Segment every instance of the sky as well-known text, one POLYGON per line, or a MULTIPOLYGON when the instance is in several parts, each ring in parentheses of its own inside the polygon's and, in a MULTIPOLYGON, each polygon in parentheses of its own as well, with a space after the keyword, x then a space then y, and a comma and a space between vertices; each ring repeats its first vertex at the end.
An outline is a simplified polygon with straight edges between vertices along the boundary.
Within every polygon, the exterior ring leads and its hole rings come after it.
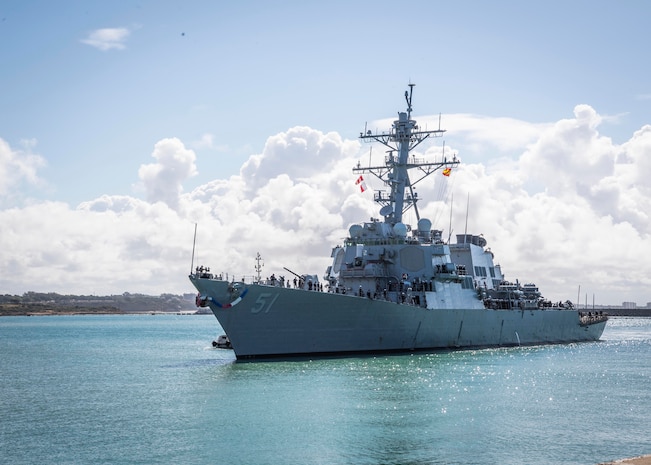
POLYGON ((381 160, 383 149, 358 141, 362 129, 388 130, 398 111, 405 111, 404 91, 414 82, 413 116, 422 126, 446 128, 445 137, 420 148, 419 155, 433 160, 445 144, 446 153, 456 153, 462 163, 448 179, 433 175, 419 186, 420 212, 445 232, 483 234, 508 280, 537 283, 546 298, 614 306, 628 300, 642 306, 651 300, 651 64, 648 58, 650 3, 645 1, 413 1, 405 3, 382 1, 128 1, 116 2, 4 0, 0 10, 0 294, 21 294, 28 291, 104 295, 128 293, 193 293, 187 276, 194 264, 239 277, 254 275, 256 253, 264 258, 263 276, 288 274, 282 268, 323 276, 332 248, 346 237, 349 226, 379 215, 371 193, 383 186, 368 178, 369 191, 360 193, 351 170, 359 161, 381 160), (197 232, 194 262, 192 256, 195 223, 197 232))

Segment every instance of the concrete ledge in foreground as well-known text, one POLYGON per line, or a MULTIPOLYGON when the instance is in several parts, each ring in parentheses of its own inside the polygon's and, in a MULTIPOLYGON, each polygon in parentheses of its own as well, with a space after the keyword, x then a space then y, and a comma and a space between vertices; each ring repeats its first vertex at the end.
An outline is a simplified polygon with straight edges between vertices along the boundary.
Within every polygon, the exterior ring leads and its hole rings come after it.
POLYGON ((640 456, 636 457, 617 460, 616 461, 606 462, 598 465, 651 465, 651 455, 640 456))

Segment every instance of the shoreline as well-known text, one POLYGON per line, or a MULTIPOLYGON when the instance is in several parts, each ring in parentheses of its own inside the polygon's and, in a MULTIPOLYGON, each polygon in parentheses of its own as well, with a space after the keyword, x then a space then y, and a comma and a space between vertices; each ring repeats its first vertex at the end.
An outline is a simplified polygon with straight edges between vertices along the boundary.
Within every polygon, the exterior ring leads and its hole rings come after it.
POLYGON ((47 313, 39 312, 33 312, 17 314, 0 314, 0 317, 27 316, 29 317, 44 316, 96 316, 117 315, 121 316, 128 315, 177 315, 181 314, 186 315, 194 315, 199 313, 188 311, 145 311, 123 312, 87 312, 82 311, 78 312, 45 312, 47 313))
POLYGON ((13 313, 9 314, 5 313, 0 313, 0 318, 5 317, 16 317, 25 316, 29 317, 38 316, 94 316, 117 315, 197 315, 208 314, 206 313, 199 313, 195 311, 182 311, 175 310, 171 311, 132 311, 128 312, 124 311, 106 312, 84 311, 47 312, 33 312, 13 313))
POLYGON ((192 305, 167 305, 164 301, 163 303, 155 302, 156 303, 144 302, 139 305, 121 305, 93 304, 87 305, 74 303, 70 304, 44 303, 36 302, 34 303, 0 303, 0 317, 5 316, 46 316, 69 315, 118 315, 141 314, 160 314, 195 313, 197 309, 192 305))
MULTIPOLYGON (((85 315, 117 315, 168 314, 211 314, 208 312, 203 313, 192 309, 158 310, 132 310, 128 311, 117 308, 104 308, 100 309, 91 307, 59 310, 51 308, 45 309, 34 308, 28 309, 5 309, 0 303, 0 317, 23 316, 56 316, 85 315)), ((651 313, 624 313, 608 314, 609 317, 622 318, 651 318, 651 313)))

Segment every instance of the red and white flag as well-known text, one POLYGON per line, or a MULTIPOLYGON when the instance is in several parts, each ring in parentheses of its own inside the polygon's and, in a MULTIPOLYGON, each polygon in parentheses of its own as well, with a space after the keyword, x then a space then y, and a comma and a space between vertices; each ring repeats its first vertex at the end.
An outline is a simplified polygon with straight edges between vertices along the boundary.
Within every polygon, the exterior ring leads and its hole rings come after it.
POLYGON ((361 192, 363 192, 368 189, 367 188, 367 187, 364 180, 362 175, 360 175, 354 184, 359 185, 361 192))

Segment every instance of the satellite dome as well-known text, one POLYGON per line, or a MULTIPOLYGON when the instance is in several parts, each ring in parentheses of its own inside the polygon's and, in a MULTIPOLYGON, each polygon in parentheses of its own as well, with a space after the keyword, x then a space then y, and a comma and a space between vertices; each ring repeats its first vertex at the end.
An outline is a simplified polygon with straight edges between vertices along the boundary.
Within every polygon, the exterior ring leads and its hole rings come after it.
POLYGON ((380 210, 379 214, 385 217, 390 216, 393 212, 393 208, 389 205, 384 205, 380 210))
POLYGON ((393 226, 393 230, 396 235, 400 237, 406 237, 407 233, 407 229, 406 225, 400 222, 398 222, 393 226))
POLYGON ((349 233, 351 238, 357 238, 361 236, 363 229, 362 225, 357 224, 353 224, 355 225, 351 225, 349 229, 349 233))
POLYGON ((432 224, 430 220, 425 218, 421 218, 418 222, 418 230, 422 233, 429 233, 431 229, 432 224))

